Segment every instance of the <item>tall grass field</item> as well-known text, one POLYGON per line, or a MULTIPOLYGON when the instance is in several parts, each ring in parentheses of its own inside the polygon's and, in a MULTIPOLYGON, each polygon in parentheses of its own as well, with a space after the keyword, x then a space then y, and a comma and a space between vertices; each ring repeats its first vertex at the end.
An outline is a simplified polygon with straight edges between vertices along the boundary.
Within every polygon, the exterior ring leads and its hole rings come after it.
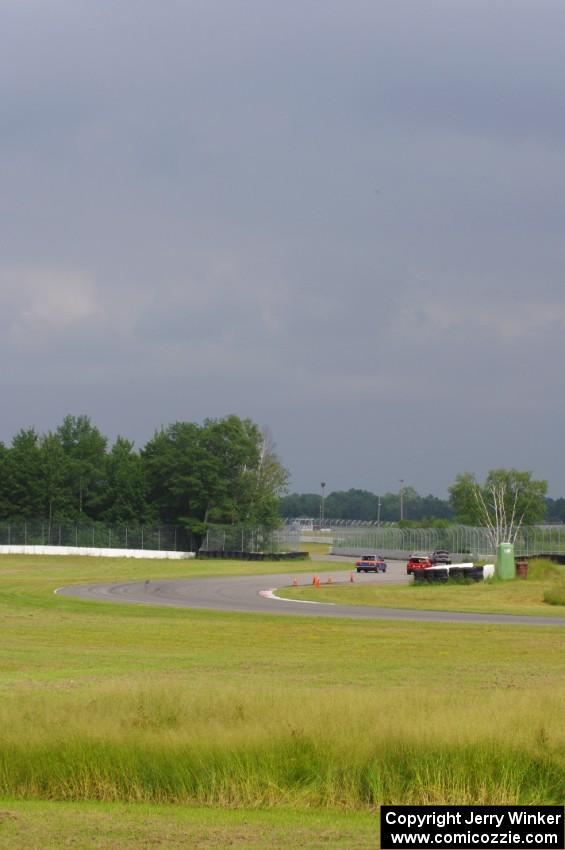
POLYGON ((280 565, 183 562, 166 563, 19 557, 0 558, 0 795, 6 800, 199 805, 250 810, 372 812, 381 804, 562 803, 565 798, 565 629, 552 626, 535 627, 289 618, 98 603, 54 595, 54 589, 64 584, 171 576, 278 570, 280 565))
POLYGON ((143 685, 139 680, 55 697, 38 696, 8 700, 1 714, 0 795, 27 799, 133 801, 256 807, 288 806, 360 809, 387 803, 513 803, 558 802, 564 798, 565 732, 562 722, 565 688, 539 698, 534 692, 485 694, 479 702, 470 702, 468 694, 438 693, 430 686, 404 693, 370 687, 356 692, 351 686, 335 693, 302 687, 290 693, 263 685, 255 688, 177 685, 164 679, 143 685))

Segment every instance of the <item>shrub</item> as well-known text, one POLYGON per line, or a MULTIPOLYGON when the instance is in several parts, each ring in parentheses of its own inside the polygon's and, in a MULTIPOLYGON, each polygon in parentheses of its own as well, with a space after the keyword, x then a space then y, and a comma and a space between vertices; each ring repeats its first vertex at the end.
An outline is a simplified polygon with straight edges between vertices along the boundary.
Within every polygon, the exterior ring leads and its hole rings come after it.
POLYGON ((561 582, 556 584, 544 591, 543 601, 548 604, 552 605, 565 606, 565 582, 561 582))

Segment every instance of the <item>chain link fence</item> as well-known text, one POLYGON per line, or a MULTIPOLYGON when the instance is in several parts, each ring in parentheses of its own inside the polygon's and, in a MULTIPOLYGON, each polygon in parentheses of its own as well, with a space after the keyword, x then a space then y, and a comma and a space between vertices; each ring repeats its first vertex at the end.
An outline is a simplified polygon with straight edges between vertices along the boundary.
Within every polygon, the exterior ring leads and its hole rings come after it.
POLYGON ((192 535, 180 526, 161 526, 155 527, 132 525, 109 525, 98 523, 53 523, 37 520, 28 520, 20 522, 0 522, 0 545, 40 546, 83 547, 169 551, 194 551, 195 541, 192 535))
MULTIPOLYGON (((108 525, 99 523, 51 523, 36 519, 18 522, 0 522, 0 545, 40 545, 152 550, 163 551, 231 551, 264 552, 296 551, 300 549, 300 530, 287 524, 279 529, 253 528, 246 526, 215 526, 210 528, 200 541, 181 526, 108 525)), ((405 528, 350 525, 333 528, 333 549, 394 550, 416 552, 430 552, 441 547, 453 553, 472 555, 476 558, 492 557, 494 553, 487 529, 464 526, 451 526, 447 528, 405 528)), ((520 529, 515 544, 516 555, 526 557, 543 553, 565 554, 565 525, 539 525, 520 529)))
MULTIPOLYGON (((465 555, 472 555, 475 559, 489 558, 495 555, 489 533, 487 528, 461 526, 451 526, 447 528, 407 529, 389 527, 358 529, 351 527, 334 530, 332 551, 350 549, 365 549, 369 551, 391 550, 429 553, 436 549, 446 549, 450 552, 465 555)), ((565 553, 565 525, 544 525, 521 528, 515 542, 515 552, 517 556, 528 557, 538 554, 558 554, 565 553)))
POLYGON ((287 527, 279 529, 253 528, 246 526, 214 526, 207 531, 201 540, 191 534, 181 526, 165 526, 109 525, 98 523, 53 523, 37 520, 29 520, 20 522, 0 522, 0 545, 77 547, 169 551, 211 551, 274 552, 299 550, 300 534, 287 527))
POLYGON ((297 551, 300 547, 300 533, 286 526, 280 529, 256 528, 245 526, 215 526, 208 529, 202 541, 200 548, 201 552, 214 551, 249 552, 253 553, 264 552, 274 553, 284 551, 297 551))

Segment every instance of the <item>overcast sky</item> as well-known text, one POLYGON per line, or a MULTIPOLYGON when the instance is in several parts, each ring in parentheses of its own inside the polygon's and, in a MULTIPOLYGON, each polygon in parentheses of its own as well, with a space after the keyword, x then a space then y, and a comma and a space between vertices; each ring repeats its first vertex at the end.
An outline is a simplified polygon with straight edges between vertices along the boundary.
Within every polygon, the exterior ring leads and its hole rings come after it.
POLYGON ((162 424, 237 413, 269 426, 297 491, 347 489, 398 490, 399 480, 442 497, 457 473, 511 465, 548 479, 550 495, 565 495, 564 419, 565 235, 565 4, 561 0, 62 0, 0 0, 0 438, 7 443, 20 427, 55 428, 67 413, 86 413, 110 439, 121 433, 142 446, 162 424))

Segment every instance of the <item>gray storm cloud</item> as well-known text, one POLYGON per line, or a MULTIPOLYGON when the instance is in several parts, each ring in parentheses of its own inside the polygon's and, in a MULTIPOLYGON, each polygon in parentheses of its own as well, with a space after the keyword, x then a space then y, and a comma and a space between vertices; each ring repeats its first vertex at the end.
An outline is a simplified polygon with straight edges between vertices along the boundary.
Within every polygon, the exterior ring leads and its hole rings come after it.
POLYGON ((162 422, 239 413, 271 427, 296 489, 367 487, 376 491, 396 488, 399 477, 439 496, 458 472, 511 464, 550 479, 550 493, 565 494, 565 463, 557 450, 564 410, 560 342, 565 322, 564 266, 565 138, 563 31, 565 7, 554 2, 343 2, 135 2, 3 2, 0 41, 0 216, 3 248, 0 263, 0 348, 3 404, 0 439, 8 440, 20 426, 55 427, 68 412, 86 412, 110 437, 121 432, 142 444, 162 422))

